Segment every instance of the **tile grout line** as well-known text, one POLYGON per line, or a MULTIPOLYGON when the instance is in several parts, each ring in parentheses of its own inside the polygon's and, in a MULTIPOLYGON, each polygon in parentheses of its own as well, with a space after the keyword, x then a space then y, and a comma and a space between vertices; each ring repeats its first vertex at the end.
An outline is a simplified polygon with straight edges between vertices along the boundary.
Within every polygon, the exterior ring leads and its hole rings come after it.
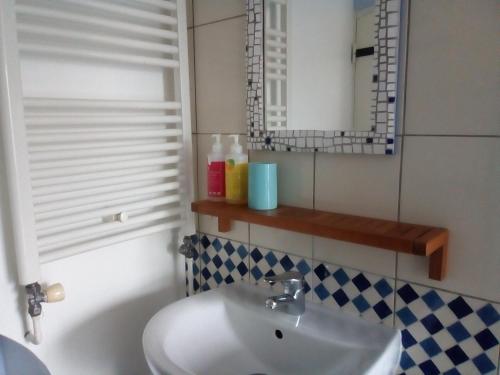
MULTIPOLYGON (((246 13, 242 14, 241 14, 224 18, 196 25, 194 23, 194 19, 193 22, 193 28, 196 28, 210 25, 218 23, 243 17, 246 17, 246 13)), ((194 13, 194 8, 193 10, 193 15, 194 13)))
MULTIPOLYGON (((407 83, 409 59, 410 28, 411 26, 411 0, 408 1, 406 16, 406 35, 404 77, 405 81, 404 88, 404 93, 402 110, 401 127, 402 133, 400 147, 400 155, 399 172, 398 191, 397 214, 397 221, 400 222, 401 218, 401 203, 403 174, 404 152, 404 137, 406 126, 406 117, 407 91, 407 83)), ((399 257, 400 253, 396 252, 395 260, 394 279, 394 287, 395 289, 393 297, 393 327, 396 327, 397 294, 398 282, 399 257)))
POLYGON ((211 135, 215 134, 228 135, 239 134, 237 135, 247 136, 247 133, 241 132, 242 133, 232 132, 218 132, 215 131, 211 132, 197 132, 192 134, 203 135, 211 135))
MULTIPOLYGON (((201 291, 201 242, 199 237, 198 240, 198 260, 197 258, 198 264, 198 276, 197 274, 198 282, 198 291, 201 291)), ((199 231, 198 233, 200 233, 199 231)))
MULTIPOLYGON (((424 137, 428 138, 432 137, 443 138, 478 138, 495 139, 500 138, 500 136, 492 135, 462 135, 452 134, 448 135, 438 134, 398 134, 395 136, 399 138, 408 137, 424 137)), ((223 135, 227 135, 236 134, 244 136, 249 135, 245 132, 215 132, 217 131, 202 132, 196 131, 191 134, 204 135, 219 134, 223 135)), ((336 153, 320 152, 310 151, 310 153, 318 153, 336 155, 343 155, 336 153)), ((366 154, 353 154, 348 155, 368 155, 366 154)), ((259 151, 265 151, 274 152, 269 150, 256 150, 259 151)), ((285 153, 285 151, 273 151, 276 152, 281 152, 285 153)))
MULTIPOLYGON (((277 249, 272 247, 258 245, 250 242, 249 247, 253 246, 281 253, 285 253, 290 255, 295 256, 301 257, 305 259, 310 259, 319 263, 326 263, 342 268, 347 268, 358 272, 372 275, 380 277, 386 279, 391 279, 396 282, 396 278, 392 277, 379 273, 365 270, 358 268, 337 263, 335 263, 320 259, 310 258, 281 249, 277 249)), ((496 301, 485 298, 475 296, 465 293, 442 288, 438 287, 431 286, 420 282, 403 279, 397 279, 398 281, 415 285, 430 289, 435 289, 446 293, 450 293, 486 302, 496 304, 500 304, 500 301, 496 301)), ((243 242, 233 238, 224 237, 214 234, 200 231, 200 233, 225 240, 243 243, 243 242)))
POLYGON ((194 12, 195 14, 194 0, 186 0, 189 1, 191 4, 191 27, 187 27, 189 28, 187 29, 192 28, 194 29, 194 12))
MULTIPOLYGON (((318 153, 314 152, 313 157, 313 176, 312 197, 312 206, 314 210, 316 207, 316 201, 315 203, 316 195, 316 168, 317 154, 318 153)), ((311 252, 312 264, 314 270, 315 258, 315 245, 314 236, 311 236, 311 252)))
MULTIPOLYGON (((455 291, 438 287, 428 285, 417 281, 413 281, 405 279, 396 279, 389 276, 365 270, 353 267, 318 259, 315 261, 322 263, 326 263, 346 269, 350 269, 358 272, 372 275, 380 277, 386 279, 391 279, 402 282, 426 288, 431 289, 437 290, 443 292, 461 296, 480 301, 489 303, 491 304, 500 305, 500 301, 497 301, 486 298, 471 295, 463 292, 455 291)), ((307 256, 299 255, 287 251, 259 245, 250 243, 249 246, 254 246, 258 248, 263 248, 272 251, 289 254, 290 255, 300 257, 306 259, 310 259, 314 262, 314 258, 308 258, 307 256)), ((226 237, 221 236, 204 231, 199 231, 200 234, 205 235, 211 236, 215 238, 236 242, 244 244, 244 242, 226 237)))
POLYGON ((456 134, 415 134, 410 133, 408 134, 403 134, 400 136, 409 137, 436 137, 447 138, 445 137, 454 138, 491 138, 495 139, 496 138, 500 138, 500 135, 478 135, 456 134))
MULTIPOLYGON (((196 179, 197 183, 196 190, 196 197, 199 198, 199 161, 199 138, 197 133, 198 129, 197 103, 196 82, 196 47, 194 23, 194 17, 195 9, 193 0, 187 0, 191 2, 191 8, 192 12, 191 17, 192 26, 187 30, 191 29, 193 34, 192 40, 193 46, 192 50, 193 54, 193 78, 192 76, 194 91, 193 95, 194 105, 194 116, 196 127, 196 131, 193 133, 196 137, 195 143, 196 145, 196 179)), ((198 256, 197 262, 198 272, 197 278, 198 284, 198 291, 194 291, 194 284, 193 287, 193 295, 201 292, 201 245, 200 228, 199 219, 200 219, 198 214, 196 214, 196 224, 198 240, 197 246, 198 256)))
POLYGON ((314 152, 313 157, 313 178, 312 197, 312 205, 313 209, 316 209, 316 193, 315 189, 316 185, 316 168, 317 156, 317 152, 314 152))
POLYGON ((500 301, 497 301, 482 297, 475 296, 465 293, 446 289, 439 287, 427 285, 422 283, 404 279, 398 279, 398 281, 418 286, 443 292, 457 295, 476 300, 489 303, 491 304, 500 305, 500 301))
MULTIPOLYGON (((500 138, 500 136, 492 135, 462 135, 452 134, 448 135, 438 134, 398 134, 395 136, 399 138, 408 137, 424 137, 428 138, 432 137, 445 138, 478 138, 495 139, 500 138)), ((228 135, 237 134, 243 136, 249 135, 245 132, 230 132, 222 131, 224 132, 211 131, 203 132, 197 131, 193 132, 192 130, 192 134, 201 135, 210 135, 215 134, 228 135)), ((330 154, 334 155, 335 153, 322 152, 322 154, 330 154)), ((365 154, 351 154, 354 155, 367 155, 365 154)), ((310 151, 313 153, 318 154, 319 152, 310 151)), ((262 151, 266 151, 273 152, 268 150, 260 150, 262 151)), ((274 151, 277 152, 285 152, 283 151, 274 151)))
MULTIPOLYGON (((196 132, 194 133, 196 136, 196 172, 197 174, 196 179, 197 183, 196 190, 196 197, 199 198, 200 197, 199 190, 200 183, 199 178, 200 174, 199 157, 200 155, 199 150, 198 123, 198 113, 197 109, 198 104, 197 97, 196 71, 196 31, 193 26, 193 40, 192 38, 193 46, 193 70, 194 92, 194 113, 196 128, 196 132)), ((192 21, 194 27, 194 19, 195 11, 194 2, 195 1, 191 0, 192 10, 192 21)), ((200 216, 198 213, 196 216, 196 224, 198 229, 201 229, 200 224, 200 216)), ((201 283, 201 277, 200 280, 201 283)))

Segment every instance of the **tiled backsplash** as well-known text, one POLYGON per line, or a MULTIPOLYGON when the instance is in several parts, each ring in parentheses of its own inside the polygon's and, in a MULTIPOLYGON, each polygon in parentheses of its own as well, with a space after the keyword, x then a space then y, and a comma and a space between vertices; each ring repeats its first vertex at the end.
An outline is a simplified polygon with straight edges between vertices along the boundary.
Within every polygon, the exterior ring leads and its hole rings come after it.
POLYGON ((403 344, 405 351, 401 361, 402 370, 408 370, 419 367, 424 374, 489 374, 494 372, 498 365, 499 349, 498 337, 500 337, 499 306, 480 300, 438 290, 398 281, 398 287, 395 306, 396 316, 396 326, 403 331, 403 344))
POLYGON ((248 281, 249 270, 248 249, 246 245, 237 242, 211 236, 201 235, 200 240, 201 245, 200 254, 200 285, 202 290, 209 290, 223 284, 230 284, 236 281, 243 280, 248 281))
POLYGON ((193 289, 195 293, 242 281, 266 287, 263 277, 291 270, 301 271, 306 281, 306 298, 349 314, 353 314, 373 322, 395 326, 402 331, 402 344, 404 349, 398 374, 448 374, 494 374, 498 372, 500 325, 500 304, 493 304, 486 301, 426 287, 391 278, 299 256, 285 252, 268 249, 201 233, 196 241, 199 253, 193 258, 193 289))
POLYGON ((358 315, 368 320, 375 322, 382 322, 388 325, 393 325, 393 313, 395 280, 389 278, 327 263, 322 262, 315 265, 313 282, 314 294, 314 301, 329 305, 348 313, 358 315))

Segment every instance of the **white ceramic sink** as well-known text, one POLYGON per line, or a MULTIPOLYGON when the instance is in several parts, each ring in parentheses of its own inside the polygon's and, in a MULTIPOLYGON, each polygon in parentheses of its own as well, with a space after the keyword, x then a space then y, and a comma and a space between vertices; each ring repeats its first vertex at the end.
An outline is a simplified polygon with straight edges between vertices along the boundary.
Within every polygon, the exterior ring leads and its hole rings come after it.
POLYGON ((398 364, 401 350, 400 332, 391 328, 366 322, 362 319, 328 309, 318 304, 306 302, 306 313, 299 318, 264 308, 265 298, 271 294, 269 290, 245 284, 240 284, 209 291, 176 302, 160 310, 147 324, 143 337, 143 345, 147 361, 153 374, 240 375, 260 374, 275 375, 307 374, 312 375, 328 374, 349 375, 376 375, 393 374, 398 364))
POLYGON ((4 336, 0 335, 0 375, 16 375, 21 374, 26 375, 30 374, 45 375, 51 375, 47 368, 30 350, 18 343, 4 336))

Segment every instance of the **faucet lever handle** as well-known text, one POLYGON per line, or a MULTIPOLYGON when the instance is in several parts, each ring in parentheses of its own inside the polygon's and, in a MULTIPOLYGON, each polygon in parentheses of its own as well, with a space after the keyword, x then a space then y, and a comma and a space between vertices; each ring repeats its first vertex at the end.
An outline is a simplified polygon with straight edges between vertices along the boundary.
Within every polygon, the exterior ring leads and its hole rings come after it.
POLYGON ((284 284, 286 283, 290 283, 294 282, 299 283, 303 283, 304 279, 303 275, 300 272, 296 271, 288 271, 281 274, 272 276, 267 276, 263 279, 271 285, 273 285, 277 282, 280 282, 284 284))

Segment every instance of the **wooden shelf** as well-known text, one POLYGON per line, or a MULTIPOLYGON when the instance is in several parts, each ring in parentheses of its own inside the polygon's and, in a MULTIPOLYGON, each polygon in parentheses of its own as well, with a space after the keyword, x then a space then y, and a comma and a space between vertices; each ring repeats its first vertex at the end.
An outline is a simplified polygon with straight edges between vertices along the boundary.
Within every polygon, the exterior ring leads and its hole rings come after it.
POLYGON ((414 255, 429 257, 429 278, 436 280, 441 280, 445 277, 447 265, 448 241, 448 229, 350 215, 286 206, 281 206, 274 210, 264 211, 253 210, 244 205, 234 205, 206 200, 192 202, 192 212, 218 217, 218 228, 220 232, 228 232, 231 228, 231 222, 235 220, 322 237, 371 246, 414 255))

